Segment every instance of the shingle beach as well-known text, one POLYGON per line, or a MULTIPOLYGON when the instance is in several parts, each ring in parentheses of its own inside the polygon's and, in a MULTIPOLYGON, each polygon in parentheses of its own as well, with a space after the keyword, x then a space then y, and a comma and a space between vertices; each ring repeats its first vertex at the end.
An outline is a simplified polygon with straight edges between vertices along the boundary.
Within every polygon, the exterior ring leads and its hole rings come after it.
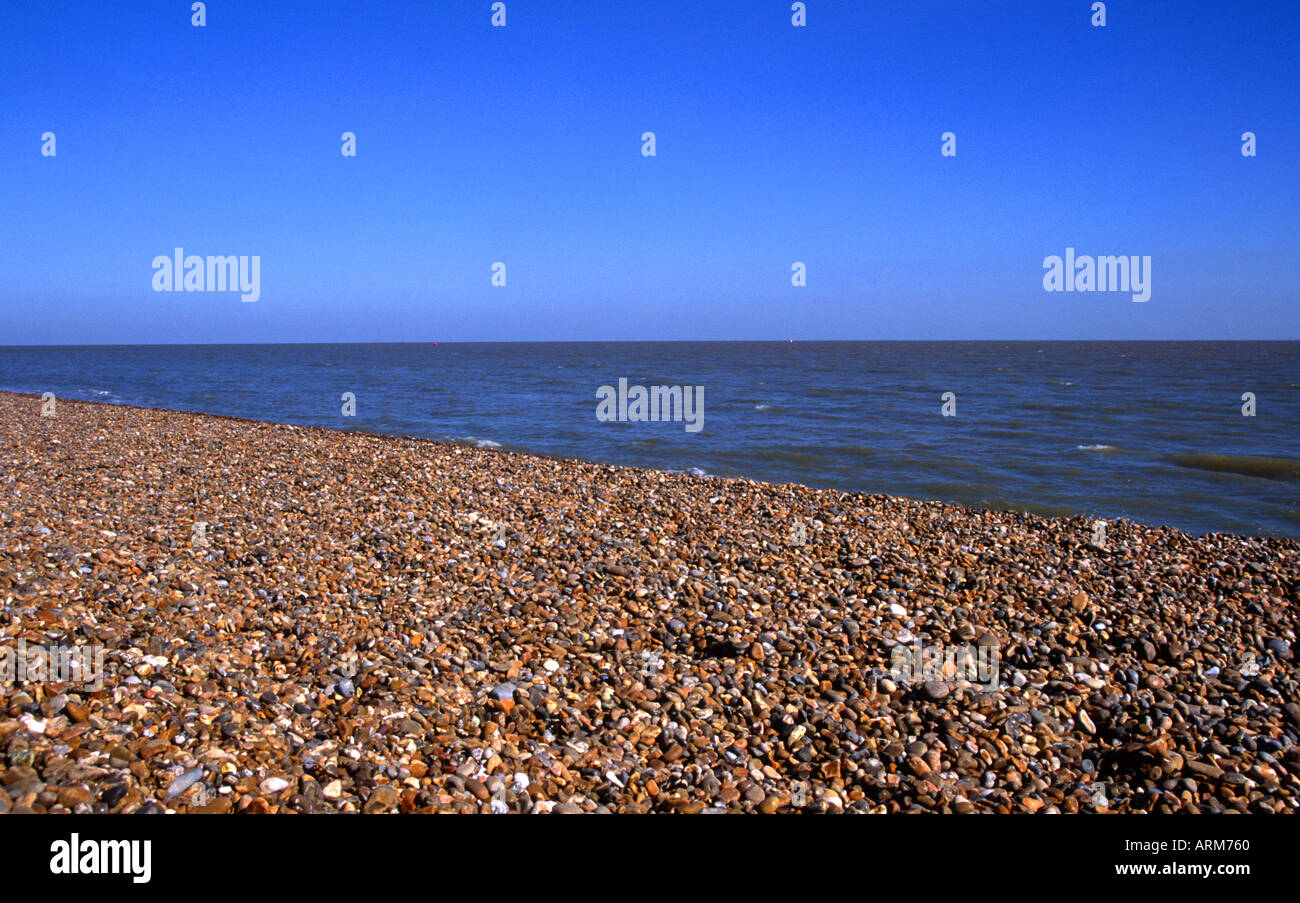
POLYGON ((1098 544, 1091 522, 741 480, 707 478, 388 437, 58 399, 56 416, 42 418, 40 397, 0 392, 0 647, 103 647, 103 687, 33 680, 0 682, 0 811, 413 812, 913 812, 1295 812, 1300 784, 1300 711, 1295 661, 1300 545, 1288 539, 1203 536, 1114 520, 1098 544), (897 678, 891 659, 898 644, 997 649, 996 689, 897 678))

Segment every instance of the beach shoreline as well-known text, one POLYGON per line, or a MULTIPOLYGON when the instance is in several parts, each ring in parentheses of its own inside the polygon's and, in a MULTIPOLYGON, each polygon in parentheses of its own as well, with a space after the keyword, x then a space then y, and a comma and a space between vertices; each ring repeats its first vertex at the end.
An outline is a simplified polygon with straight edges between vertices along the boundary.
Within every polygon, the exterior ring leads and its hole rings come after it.
MULTIPOLYGON (((793 480, 768 480, 744 475, 734 476, 617 463, 588 457, 554 455, 522 448, 505 448, 494 442, 485 445, 474 441, 389 432, 260 419, 231 414, 105 401, 67 396, 56 399, 58 404, 71 403, 213 419, 260 426, 278 427, 325 435, 339 434, 413 443, 426 443, 443 448, 461 448, 561 463, 712 480, 724 483, 732 481, 768 486, 793 488, 873 499, 885 499, 927 505, 938 505, 977 517, 981 512, 1004 513, 1055 520, 1087 522, 1089 531, 1096 522, 1137 524, 1147 529, 1176 530, 1189 536, 1215 536, 1262 540, 1274 539, 1300 544, 1300 540, 1279 534, 1254 533, 1225 530, 1197 532, 1173 525, 1125 517, 1096 518, 1066 507, 1059 510, 1073 513, 1056 513, 1057 506, 1039 502, 990 506, 884 492, 874 492, 830 486, 819 486, 793 480)), ((40 407, 41 395, 0 388, 0 398, 12 396, 40 407)), ((1231 456, 1200 453, 1173 456, 1188 459, 1212 459, 1231 456)), ((1258 462, 1284 461, 1294 467, 1290 459, 1257 457, 1258 462)))
POLYGON ((404 437, 58 398, 55 416, 41 417, 41 397, 0 391, 0 643, 102 647, 103 687, 32 681, 0 684, 0 810, 63 811, 953 811, 1296 811, 1300 779, 1300 687, 1292 655, 1300 590, 1300 542, 1111 521, 1100 544, 1089 521, 732 478, 703 477, 404 437), (998 650, 997 688, 987 691, 940 680, 897 680, 897 649, 921 644, 998 650))

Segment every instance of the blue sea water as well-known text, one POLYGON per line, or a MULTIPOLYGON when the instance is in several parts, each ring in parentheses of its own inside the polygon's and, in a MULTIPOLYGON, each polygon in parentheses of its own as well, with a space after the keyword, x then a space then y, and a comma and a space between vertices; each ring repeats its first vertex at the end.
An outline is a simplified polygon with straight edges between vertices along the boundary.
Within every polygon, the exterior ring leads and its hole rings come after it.
POLYGON ((1300 342, 729 342, 631 343, 385 344, 0 347, 0 388, 39 394, 429 438, 612 463, 949 501, 970 505, 1173 525, 1191 531, 1300 537, 1300 342), (597 421, 597 390, 624 377, 630 385, 703 386, 704 428, 690 433, 682 422, 638 423, 597 421), (1242 416, 1243 393, 1255 393, 1256 417, 1242 416), (356 416, 341 415, 345 391, 356 396, 356 416), (945 392, 955 394, 955 417, 940 414, 945 392))

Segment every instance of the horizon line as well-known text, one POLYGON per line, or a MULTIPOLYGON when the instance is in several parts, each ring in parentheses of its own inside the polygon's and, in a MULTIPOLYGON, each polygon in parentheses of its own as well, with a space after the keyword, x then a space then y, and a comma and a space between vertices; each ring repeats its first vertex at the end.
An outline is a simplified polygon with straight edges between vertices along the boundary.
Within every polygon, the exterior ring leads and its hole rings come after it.
POLYGON ((536 339, 381 341, 356 341, 184 342, 70 343, 51 342, 43 343, 0 344, 1 349, 59 348, 198 347, 425 345, 511 345, 528 344, 543 345, 576 344, 843 344, 880 343, 1109 343, 1300 343, 1300 338, 1121 338, 1008 338, 940 339, 909 338, 905 339, 816 339, 536 339))

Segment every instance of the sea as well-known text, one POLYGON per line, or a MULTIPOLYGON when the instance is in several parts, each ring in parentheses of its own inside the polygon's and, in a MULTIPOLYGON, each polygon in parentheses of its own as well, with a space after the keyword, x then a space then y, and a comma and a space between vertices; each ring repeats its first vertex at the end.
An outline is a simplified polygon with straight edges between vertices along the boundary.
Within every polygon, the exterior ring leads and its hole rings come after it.
POLYGON ((700 342, 458 343, 0 347, 0 388, 34 394, 444 440, 467 445, 690 473, 706 478, 734 477, 944 501, 979 507, 1174 526, 1195 533, 1221 532, 1300 539, 1300 342, 840 342, 700 342), (685 420, 619 420, 616 401, 597 417, 599 399, 617 391, 634 387, 682 386, 704 401, 697 431, 685 420))

